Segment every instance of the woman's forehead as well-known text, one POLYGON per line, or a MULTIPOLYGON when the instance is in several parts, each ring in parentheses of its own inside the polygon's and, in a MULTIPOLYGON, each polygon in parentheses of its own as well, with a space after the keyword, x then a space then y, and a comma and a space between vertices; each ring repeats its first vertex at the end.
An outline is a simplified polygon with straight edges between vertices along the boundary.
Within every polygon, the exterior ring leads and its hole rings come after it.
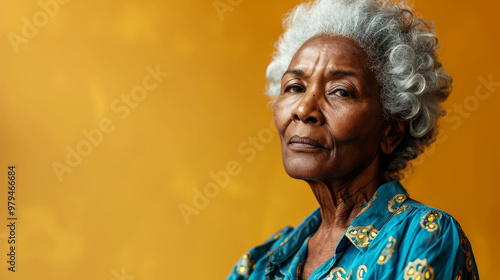
POLYGON ((313 72, 318 69, 323 69, 327 71, 347 70, 361 75, 368 68, 369 58, 365 51, 359 45, 355 40, 349 38, 338 36, 332 36, 320 35, 311 38, 304 43, 295 54, 290 63, 288 69, 299 69, 306 74, 313 72))

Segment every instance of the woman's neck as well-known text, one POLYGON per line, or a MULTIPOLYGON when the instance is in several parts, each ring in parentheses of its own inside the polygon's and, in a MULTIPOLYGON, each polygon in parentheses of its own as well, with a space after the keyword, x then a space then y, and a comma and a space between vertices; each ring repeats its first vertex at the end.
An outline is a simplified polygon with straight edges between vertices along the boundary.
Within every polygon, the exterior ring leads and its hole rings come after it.
POLYGON ((376 191, 378 187, 386 181, 382 173, 378 171, 377 165, 369 166, 359 173, 353 178, 338 180, 333 180, 328 182, 308 181, 309 184, 319 204, 322 218, 322 222, 319 231, 345 230, 376 191))

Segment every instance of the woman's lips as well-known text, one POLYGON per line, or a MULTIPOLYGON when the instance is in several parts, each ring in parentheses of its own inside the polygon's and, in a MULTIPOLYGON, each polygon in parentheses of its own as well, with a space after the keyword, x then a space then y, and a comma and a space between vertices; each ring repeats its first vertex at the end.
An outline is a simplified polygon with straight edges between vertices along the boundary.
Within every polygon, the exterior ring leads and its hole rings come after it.
POLYGON ((322 149, 326 150, 326 148, 317 141, 308 137, 292 136, 288 142, 288 147, 294 150, 313 150, 322 149))

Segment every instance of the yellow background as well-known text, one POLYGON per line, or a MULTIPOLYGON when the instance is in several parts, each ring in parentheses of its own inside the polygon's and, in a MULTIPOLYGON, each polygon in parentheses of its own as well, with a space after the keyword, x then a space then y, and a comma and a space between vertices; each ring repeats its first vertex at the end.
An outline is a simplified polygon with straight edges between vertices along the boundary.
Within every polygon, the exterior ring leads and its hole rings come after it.
MULTIPOLYGON (((128 279, 123 275, 143 279, 225 279, 240 255, 285 225, 296 225, 317 206, 306 183, 288 178, 282 167, 277 135, 268 136, 272 114, 264 94, 265 72, 275 42, 282 30, 280 17, 298 1, 220 0, 232 7, 219 16, 211 0, 173 1, 148 0, 98 1, 73 0, 59 6, 59 10, 25 42, 13 47, 8 34, 22 35, 23 19, 43 21, 42 8, 36 0, 2 0, 0 4, 0 166, 5 185, 0 192, 0 279, 128 279), (7 167, 11 163, 17 167, 17 273, 7 272, 7 185, 7 167), (64 173, 60 183, 52 165, 55 161, 65 165, 68 146, 74 149, 86 138, 81 131, 99 129, 99 122, 107 117, 114 127, 71 172, 64 173), (194 188, 201 190, 214 180, 209 173, 226 171, 228 163, 238 165, 228 184, 208 200, 208 205, 185 221, 179 210, 179 205, 193 205, 194 188), (148 68, 157 66, 169 75, 125 116, 112 111, 111 104, 141 85, 148 68), (249 137, 256 137, 257 145, 251 146, 249 137)), ((441 121, 446 137, 419 159, 413 172, 403 183, 414 198, 450 213, 460 221, 473 246, 481 278, 497 279, 499 217, 498 204, 500 162, 498 112, 500 86, 491 87, 490 96, 481 101, 474 96, 482 78, 500 82, 498 18, 499 3, 492 1, 442 1, 420 0, 414 6, 424 17, 435 22, 441 45, 440 57, 454 79, 453 93, 445 105, 454 121, 441 121), (453 107, 465 104, 470 108, 460 115, 453 107)), ((483 85, 480 93, 489 93, 483 85)))

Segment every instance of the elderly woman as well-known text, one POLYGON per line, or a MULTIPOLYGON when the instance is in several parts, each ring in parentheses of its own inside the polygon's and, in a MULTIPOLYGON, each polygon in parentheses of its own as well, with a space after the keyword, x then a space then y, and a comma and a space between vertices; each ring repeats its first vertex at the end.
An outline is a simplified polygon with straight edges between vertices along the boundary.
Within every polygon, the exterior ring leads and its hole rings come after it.
POLYGON ((435 139, 437 131, 436 121, 444 112, 440 104, 449 96, 451 79, 436 58, 437 41, 430 24, 418 17, 406 5, 374 0, 319 0, 297 6, 285 19, 285 31, 279 41, 275 55, 267 70, 269 83, 268 94, 275 97, 274 118, 281 142, 283 164, 288 175, 308 183, 320 206, 295 228, 286 227, 272 236, 263 244, 253 248, 238 261, 229 279, 478 279, 478 274, 470 244, 456 220, 448 214, 412 200, 397 179, 409 161, 415 158, 435 139))

